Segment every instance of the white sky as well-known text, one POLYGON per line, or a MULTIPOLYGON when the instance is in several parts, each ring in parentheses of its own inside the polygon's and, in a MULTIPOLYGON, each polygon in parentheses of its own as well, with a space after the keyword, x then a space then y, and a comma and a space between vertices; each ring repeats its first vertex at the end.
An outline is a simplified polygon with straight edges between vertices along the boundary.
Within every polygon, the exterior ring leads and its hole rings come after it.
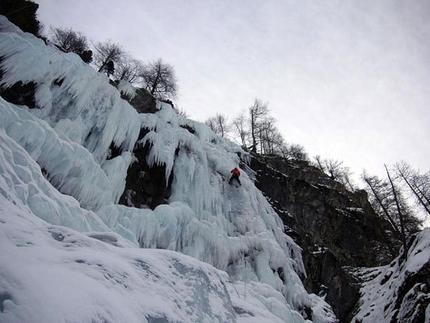
POLYGON ((255 97, 267 102, 279 128, 287 142, 301 144, 312 157, 318 154, 325 158, 342 160, 358 177, 364 168, 371 174, 384 175, 383 163, 392 164, 403 159, 423 171, 430 171, 430 112, 430 3, 426 0, 340 0, 336 1, 284 0, 188 0, 131 0, 123 1, 101 0, 36 0, 39 4, 38 17, 48 31, 49 26, 69 27, 84 34, 94 42, 111 40, 119 44, 134 57, 146 63, 159 58, 174 66, 178 78, 179 96, 176 104, 194 120, 203 121, 219 112, 233 118, 253 104, 255 97))

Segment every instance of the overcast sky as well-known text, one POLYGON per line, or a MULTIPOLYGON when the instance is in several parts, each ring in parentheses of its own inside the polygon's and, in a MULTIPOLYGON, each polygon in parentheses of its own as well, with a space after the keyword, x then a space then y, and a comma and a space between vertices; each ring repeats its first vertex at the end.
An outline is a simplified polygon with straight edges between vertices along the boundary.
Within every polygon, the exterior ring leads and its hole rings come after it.
POLYGON ((383 175, 384 165, 404 160, 425 172, 430 170, 430 0, 332 0, 322 1, 294 0, 183 0, 36 0, 39 5, 38 17, 48 31, 50 26, 63 28, 68 27, 81 32, 94 42, 110 40, 119 44, 135 58, 146 63, 160 58, 174 66, 178 78, 179 96, 176 104, 194 120, 202 122, 219 112, 232 119, 253 104, 255 97, 267 102, 280 130, 287 142, 303 145, 310 157, 317 156, 343 161, 358 177, 364 168, 371 174, 383 175))

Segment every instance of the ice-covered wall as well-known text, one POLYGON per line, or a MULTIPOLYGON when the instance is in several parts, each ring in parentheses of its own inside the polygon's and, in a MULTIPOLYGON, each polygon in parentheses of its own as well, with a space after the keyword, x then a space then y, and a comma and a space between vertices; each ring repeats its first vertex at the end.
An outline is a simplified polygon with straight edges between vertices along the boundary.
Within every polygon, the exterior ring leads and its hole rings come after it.
MULTIPOLYGON (((334 318, 328 306, 318 297, 306 293, 299 277, 304 274, 300 249, 283 231, 282 222, 246 173, 242 170, 241 187, 227 184, 231 169, 239 164, 240 158, 246 159, 246 154, 236 145, 217 136, 204 125, 178 116, 169 105, 160 103, 156 114, 138 114, 126 101, 122 100, 117 89, 109 84, 109 79, 82 62, 77 55, 61 53, 33 36, 19 31, 0 16, 0 49, 3 89, 19 81, 36 83, 36 107, 17 106, 0 99, 0 131, 2 147, 2 184, 0 192, 5 200, 10 201, 51 224, 61 225, 82 232, 95 231, 119 234, 136 247, 167 249, 194 257, 228 273, 225 280, 230 294, 239 285, 241 290, 248 290, 248 297, 259 302, 268 311, 285 321, 304 322, 305 308, 312 308, 314 322, 334 322, 334 318), (173 174, 172 193, 168 204, 159 206, 155 210, 131 208, 116 204, 124 188, 128 165, 134 162, 133 147, 148 144, 152 145, 146 162, 166 165, 166 178, 173 174), (113 145, 120 151, 120 155, 110 159, 110 149, 113 145), (145 137, 137 142, 141 127, 149 130, 145 137)), ((247 303, 240 307, 250 309, 237 312, 238 317, 252 317, 252 306, 247 303)))

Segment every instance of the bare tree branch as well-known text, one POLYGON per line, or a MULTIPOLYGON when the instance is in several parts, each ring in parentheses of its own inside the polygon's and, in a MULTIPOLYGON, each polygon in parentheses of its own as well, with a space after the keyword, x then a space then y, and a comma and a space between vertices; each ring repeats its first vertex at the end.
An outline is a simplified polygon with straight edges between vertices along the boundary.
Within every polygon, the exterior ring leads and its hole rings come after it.
POLYGON ((161 58, 156 61, 148 64, 144 69, 141 74, 143 80, 146 88, 151 94, 160 99, 165 99, 169 98, 171 99, 176 98, 177 94, 177 81, 174 69, 172 65, 164 63, 161 58))

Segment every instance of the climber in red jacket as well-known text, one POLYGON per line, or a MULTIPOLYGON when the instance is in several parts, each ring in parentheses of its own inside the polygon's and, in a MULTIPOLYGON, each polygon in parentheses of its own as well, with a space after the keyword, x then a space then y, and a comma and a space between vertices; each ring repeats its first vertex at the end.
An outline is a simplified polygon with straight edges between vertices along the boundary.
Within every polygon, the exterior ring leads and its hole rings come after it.
POLYGON ((232 175, 229 181, 229 184, 231 184, 231 181, 234 179, 236 179, 240 186, 241 184, 241 183, 239 179, 240 173, 239 169, 237 168, 235 168, 231 170, 232 175))

